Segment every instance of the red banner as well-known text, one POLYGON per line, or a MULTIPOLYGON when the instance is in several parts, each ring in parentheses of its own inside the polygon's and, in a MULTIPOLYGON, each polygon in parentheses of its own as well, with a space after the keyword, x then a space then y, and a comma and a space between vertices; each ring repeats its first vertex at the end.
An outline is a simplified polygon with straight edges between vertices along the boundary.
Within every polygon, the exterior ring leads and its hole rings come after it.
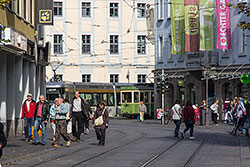
POLYGON ((199 10, 198 8, 199 4, 199 0, 186 0, 184 1, 185 15, 185 51, 188 52, 198 52, 199 50, 199 10))

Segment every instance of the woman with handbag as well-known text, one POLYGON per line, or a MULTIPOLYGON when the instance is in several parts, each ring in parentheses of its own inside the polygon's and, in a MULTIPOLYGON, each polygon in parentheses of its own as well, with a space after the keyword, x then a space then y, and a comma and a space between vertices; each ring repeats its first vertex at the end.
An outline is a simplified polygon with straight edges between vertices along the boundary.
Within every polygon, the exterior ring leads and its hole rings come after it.
POLYGON ((94 124, 95 132, 96 132, 97 140, 99 140, 99 141, 98 145, 103 146, 105 145, 105 136, 106 128, 108 128, 109 118, 109 114, 107 110, 105 109, 105 105, 103 101, 99 102, 99 103, 95 112, 92 124, 94 124))
POLYGON ((182 115, 182 111, 179 100, 177 100, 176 99, 175 104, 172 108, 171 110, 172 112, 172 119, 176 126, 175 129, 174 134, 174 138, 175 136, 178 140, 179 136, 179 131, 181 123, 182 115))
POLYGON ((189 136, 190 140, 196 139, 195 138, 194 136, 193 138, 193 133, 195 121, 194 116, 195 118, 195 113, 193 108, 191 104, 191 101, 187 101, 186 105, 184 109, 184 120, 186 128, 184 130, 182 134, 183 139, 185 134, 189 129, 190 131, 190 138, 189 136))

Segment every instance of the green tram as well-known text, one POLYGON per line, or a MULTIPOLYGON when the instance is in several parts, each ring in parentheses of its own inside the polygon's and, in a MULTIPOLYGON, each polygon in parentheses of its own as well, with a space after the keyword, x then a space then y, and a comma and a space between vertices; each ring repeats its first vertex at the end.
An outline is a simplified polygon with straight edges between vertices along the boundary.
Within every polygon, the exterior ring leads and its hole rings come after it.
POLYGON ((153 84, 119 84, 121 97, 121 115, 124 117, 134 118, 135 117, 138 115, 138 107, 141 101, 143 101, 147 108, 147 112, 145 114, 146 117, 148 117, 152 118, 154 115, 154 88, 153 84))

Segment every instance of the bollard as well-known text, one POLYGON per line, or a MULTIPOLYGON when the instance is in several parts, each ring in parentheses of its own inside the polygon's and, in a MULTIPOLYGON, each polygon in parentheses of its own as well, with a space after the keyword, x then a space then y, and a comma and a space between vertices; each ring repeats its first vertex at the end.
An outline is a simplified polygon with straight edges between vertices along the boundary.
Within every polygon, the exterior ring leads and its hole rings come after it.
POLYGON ((165 114, 163 114, 161 118, 161 125, 165 125, 165 114))

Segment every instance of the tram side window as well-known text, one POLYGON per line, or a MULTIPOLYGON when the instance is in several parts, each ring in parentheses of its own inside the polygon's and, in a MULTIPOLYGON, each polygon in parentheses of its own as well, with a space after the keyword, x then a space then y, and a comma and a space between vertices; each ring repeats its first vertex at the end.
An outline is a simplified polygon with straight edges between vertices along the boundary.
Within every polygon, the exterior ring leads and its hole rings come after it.
POLYGON ((123 92, 122 95, 122 102, 125 103, 132 103, 132 92, 123 92))
POLYGON ((104 93, 101 95, 103 96, 102 100, 104 101, 105 105, 108 105, 108 100, 107 95, 108 94, 104 93))
POLYGON ((134 92, 134 103, 138 103, 139 101, 139 92, 134 92))
POLYGON ((117 93, 117 105, 119 105, 120 106, 121 104, 120 97, 121 99, 120 95, 121 97, 120 93, 117 93))
POLYGON ((83 93, 85 94, 81 94, 81 96, 83 99, 87 99, 86 100, 89 105, 93 105, 93 98, 91 93, 83 93))
POLYGON ((108 100, 107 98, 108 102, 107 105, 110 106, 114 106, 114 94, 112 93, 108 93, 108 100))
POLYGON ((147 92, 140 92, 140 101, 143 101, 144 103, 148 103, 148 99, 150 99, 148 97, 149 93, 147 92))
POLYGON ((93 93, 93 105, 96 106, 97 106, 98 102, 102 100, 102 94, 98 93, 93 93))

